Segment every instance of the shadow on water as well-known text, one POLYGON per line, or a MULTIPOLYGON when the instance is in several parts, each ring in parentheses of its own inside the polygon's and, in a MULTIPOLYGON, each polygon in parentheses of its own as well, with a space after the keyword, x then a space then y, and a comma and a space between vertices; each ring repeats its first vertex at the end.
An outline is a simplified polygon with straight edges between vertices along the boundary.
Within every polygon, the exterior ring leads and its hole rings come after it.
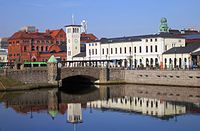
POLYGON ((59 91, 69 94, 86 94, 94 91, 98 89, 95 85, 81 84, 68 84, 67 86, 63 86, 59 88, 59 91))

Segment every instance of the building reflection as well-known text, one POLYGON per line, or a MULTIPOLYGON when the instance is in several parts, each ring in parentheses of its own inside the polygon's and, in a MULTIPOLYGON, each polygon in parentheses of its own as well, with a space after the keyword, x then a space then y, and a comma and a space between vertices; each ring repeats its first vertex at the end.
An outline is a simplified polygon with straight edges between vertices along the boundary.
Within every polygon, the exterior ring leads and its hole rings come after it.
POLYGON ((179 104, 175 102, 169 102, 161 100, 155 99, 146 98, 134 97, 125 97, 121 98, 111 98, 107 100, 101 100, 89 102, 87 103, 88 107, 90 107, 103 110, 105 111, 108 110, 118 111, 131 113, 138 113, 155 117, 163 119, 167 119, 172 118, 177 115, 181 115, 186 113, 186 106, 179 103, 179 104))
POLYGON ((49 90, 48 93, 48 113, 52 118, 53 120, 55 118, 58 112, 58 104, 59 106, 58 101, 57 91, 55 90, 49 90))
MULTIPOLYGON (((12 107, 16 112, 25 114, 30 116, 30 118, 34 118, 34 113, 48 113, 49 117, 55 120, 57 114, 66 115, 66 121, 73 124, 75 129, 76 124, 83 122, 82 112, 82 108, 89 108, 91 114, 93 109, 99 109, 105 111, 110 110, 108 111, 125 112, 132 114, 133 113, 137 113, 154 117, 165 120, 169 120, 171 118, 176 118, 176 116, 181 115, 188 113, 200 113, 200 106, 199 102, 195 103, 189 102, 187 101, 183 102, 171 100, 165 100, 160 98, 156 98, 155 94, 154 95, 155 98, 151 98, 146 96, 142 97, 143 96, 137 96, 138 91, 131 88, 132 90, 128 88, 102 88, 90 92, 86 94, 77 94, 79 95, 72 94, 68 94, 61 92, 56 89, 46 90, 37 90, 22 92, 15 92, 3 93, 5 94, 0 93, 0 101, 4 101, 3 102, 6 108, 12 107)), ((151 95, 149 92, 148 94, 150 97, 151 95)), ((147 91, 142 91, 146 93, 147 91)), ((138 93, 141 95, 141 92, 138 93)))
POLYGON ((77 124, 78 123, 82 123, 82 112, 81 103, 70 103, 69 105, 68 103, 68 106, 67 115, 68 113, 67 117, 67 121, 70 123, 77 124))

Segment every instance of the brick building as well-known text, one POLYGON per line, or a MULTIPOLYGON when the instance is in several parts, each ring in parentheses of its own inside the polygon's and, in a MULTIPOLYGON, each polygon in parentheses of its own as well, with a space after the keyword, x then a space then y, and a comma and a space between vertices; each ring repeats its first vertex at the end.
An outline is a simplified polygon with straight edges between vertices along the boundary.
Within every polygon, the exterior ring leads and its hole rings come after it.
MULTIPOLYGON (((49 29, 44 32, 38 32, 38 30, 32 27, 27 27, 13 34, 8 40, 8 62, 11 63, 18 63, 40 61, 47 61, 50 57, 53 54, 56 58, 62 60, 60 61, 65 61, 67 57, 66 48, 66 34, 64 30, 63 29, 53 30, 49 30, 49 29)), ((81 44, 81 50, 85 51, 85 44, 86 42, 90 42, 96 40, 97 38, 95 35, 91 34, 82 33, 80 38, 81 44)))
POLYGON ((15 33, 9 38, 8 43, 9 43, 8 48, 8 62, 22 63, 26 61, 47 61, 49 57, 53 54, 58 57, 60 57, 61 60, 65 60, 66 58, 66 52, 65 50, 61 50, 61 46, 64 46, 66 41, 66 35, 63 29, 58 29, 60 30, 46 30, 46 32, 42 32, 42 33, 37 31, 33 32, 21 31, 19 31, 15 33))

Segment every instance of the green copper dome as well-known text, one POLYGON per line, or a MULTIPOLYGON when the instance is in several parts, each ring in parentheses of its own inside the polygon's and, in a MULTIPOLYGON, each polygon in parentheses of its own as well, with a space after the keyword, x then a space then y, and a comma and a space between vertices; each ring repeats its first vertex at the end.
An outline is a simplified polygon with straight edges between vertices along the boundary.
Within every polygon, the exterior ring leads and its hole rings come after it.
POLYGON ((163 33, 169 32, 169 27, 168 26, 167 19, 163 17, 164 18, 161 18, 160 22, 161 22, 159 30, 161 31, 159 32, 165 32, 163 33))
POLYGON ((53 55, 49 58, 48 63, 57 63, 57 61, 55 57, 53 56, 55 55, 53 55))
POLYGON ((167 19, 164 17, 162 18, 161 18, 160 22, 163 23, 167 23, 167 19))

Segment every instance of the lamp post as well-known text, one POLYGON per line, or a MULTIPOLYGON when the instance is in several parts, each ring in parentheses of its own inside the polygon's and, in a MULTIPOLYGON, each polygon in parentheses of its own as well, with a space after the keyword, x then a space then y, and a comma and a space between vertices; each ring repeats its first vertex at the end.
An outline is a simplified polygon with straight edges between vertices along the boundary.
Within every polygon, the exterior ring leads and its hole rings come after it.
POLYGON ((175 70, 176 68, 177 61, 176 58, 176 47, 175 49, 175 53, 174 66, 175 70))
POLYGON ((136 58, 136 52, 134 55, 134 62, 135 70, 137 65, 136 58))

